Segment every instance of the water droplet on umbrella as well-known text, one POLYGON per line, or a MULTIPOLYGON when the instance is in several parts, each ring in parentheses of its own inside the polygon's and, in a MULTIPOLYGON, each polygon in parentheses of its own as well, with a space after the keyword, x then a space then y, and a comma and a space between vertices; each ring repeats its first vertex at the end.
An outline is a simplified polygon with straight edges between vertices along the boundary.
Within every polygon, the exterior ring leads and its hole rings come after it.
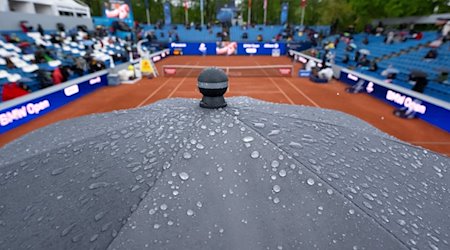
POLYGON ((369 202, 365 201, 363 201, 364 206, 370 209, 374 208, 373 207, 369 202))
POLYGON ((80 241, 83 236, 83 234, 79 234, 73 237, 72 238, 72 242, 76 243, 76 242, 80 241))
POLYGON ((150 216, 151 215, 155 214, 156 210, 154 209, 150 209, 149 212, 150 216))
POLYGON ((169 221, 166 223, 170 226, 174 224, 174 222, 169 220, 169 221))
POLYGON ((94 234, 90 239, 90 242, 93 242, 97 240, 99 235, 98 234, 94 234))
POLYGON ((108 186, 108 183, 104 182, 100 182, 96 183, 92 183, 89 187, 89 189, 94 190, 92 189, 97 189, 101 187, 104 187, 108 186))
POLYGON ((184 152, 183 154, 183 158, 185 159, 189 159, 193 156, 188 152, 184 152))
POLYGON ((278 185, 274 185, 273 187, 273 191, 276 193, 280 192, 281 190, 280 186, 278 185))
POLYGON ((334 194, 333 193, 333 190, 331 189, 327 189, 327 193, 330 195, 334 194))
POLYGON ((312 178, 310 178, 307 180, 307 184, 312 186, 313 184, 314 186, 315 182, 312 178))
POLYGON ((280 170, 279 173, 280 177, 285 177, 287 173, 286 172, 284 169, 280 170))
POLYGON ((172 192, 174 196, 176 196, 180 193, 176 190, 175 190, 172 192))
POLYGON ((242 141, 246 143, 251 142, 255 139, 254 138, 250 136, 247 136, 243 138, 242 141))
POLYGON ((179 173, 180 180, 181 179, 185 181, 189 179, 189 175, 185 172, 183 172, 179 173))
POLYGON ((397 219, 398 224, 402 226, 406 225, 406 222, 403 220, 399 219, 398 221, 397 219))
POLYGON ((204 145, 203 145, 199 143, 197 145, 196 143, 196 148, 201 150, 204 149, 204 145))
POLYGON ((65 167, 61 168, 58 168, 52 171, 51 175, 55 176, 60 174, 64 172, 67 168, 65 167))
POLYGON ((94 216, 95 221, 99 221, 100 220, 104 217, 105 213, 106 212, 101 211, 103 212, 100 212, 94 216))
POLYGON ((251 158, 255 159, 259 157, 259 152, 257 151, 253 151, 251 154, 251 158))
POLYGON ((290 142, 289 145, 290 147, 300 149, 304 147, 299 143, 295 142, 290 142))
POLYGON ((355 212, 355 210, 353 209, 349 209, 349 214, 353 215, 355 212))
POLYGON ((273 160, 275 161, 272 161, 271 165, 273 168, 277 168, 279 166, 279 162, 277 160, 273 160))
POLYGON ((202 204, 199 200, 196 205, 197 205, 197 207, 201 208, 202 206, 202 204))
POLYGON ((160 228, 160 224, 154 224, 153 228, 154 226, 154 229, 159 229, 160 228))
POLYGON ((166 204, 162 204, 160 207, 160 209, 164 211, 165 210, 166 210, 168 206, 166 204))
POLYGON ((70 231, 76 226, 75 222, 74 224, 72 224, 66 228, 61 232, 61 236, 63 237, 70 233, 70 231))
POLYGON ((194 214, 193 210, 189 209, 188 211, 187 209, 187 214, 188 216, 192 216, 194 214))
POLYGON ((268 136, 277 135, 280 133, 280 130, 271 130, 273 131, 269 132, 268 136))
POLYGON ((273 203, 278 204, 280 201, 281 200, 277 197, 276 196, 273 200, 273 203))
POLYGON ((258 128, 264 128, 265 126, 265 124, 263 123, 254 123, 253 125, 258 128))

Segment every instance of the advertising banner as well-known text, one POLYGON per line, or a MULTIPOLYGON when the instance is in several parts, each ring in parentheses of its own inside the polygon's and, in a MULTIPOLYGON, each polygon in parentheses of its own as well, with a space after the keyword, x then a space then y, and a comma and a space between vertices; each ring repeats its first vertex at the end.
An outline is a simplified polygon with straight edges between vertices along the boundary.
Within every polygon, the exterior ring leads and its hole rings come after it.
POLYGON ((288 6, 289 8, 288 2, 284 2, 282 5, 281 9, 281 13, 280 20, 281 24, 285 24, 287 22, 288 18, 288 6))
POLYGON ((238 55, 271 55, 276 54, 277 56, 286 54, 286 44, 284 43, 238 43, 237 52, 238 55))
POLYGON ((230 41, 222 41, 224 42, 210 43, 170 43, 171 54, 174 55, 241 55, 286 55, 286 43, 241 43, 230 41))
POLYGON ((107 74, 103 74, 82 82, 68 86, 55 92, 30 100, 24 102, 11 107, 0 110, 0 134, 4 133, 21 125, 46 114, 74 100, 95 90, 100 87, 107 85, 107 74))
POLYGON ((108 18, 117 18, 124 21, 129 22, 131 19, 131 23, 133 22, 134 18, 130 0, 106 0, 108 1, 104 1, 104 16, 108 18))
POLYGON ((170 48, 172 56, 173 55, 216 55, 216 43, 178 43, 172 42, 174 43, 170 43, 170 48))
POLYGON ((449 132, 450 132, 450 111, 442 107, 421 99, 413 97, 396 90, 388 88, 348 72, 342 70, 340 76, 339 80, 348 84, 349 84, 363 92, 367 93, 397 108, 401 108, 410 109, 415 112, 416 117, 420 118, 428 122, 449 132))
POLYGON ((171 9, 170 4, 169 2, 165 2, 163 6, 163 10, 164 14, 165 22, 166 25, 170 25, 172 20, 171 17, 171 9))

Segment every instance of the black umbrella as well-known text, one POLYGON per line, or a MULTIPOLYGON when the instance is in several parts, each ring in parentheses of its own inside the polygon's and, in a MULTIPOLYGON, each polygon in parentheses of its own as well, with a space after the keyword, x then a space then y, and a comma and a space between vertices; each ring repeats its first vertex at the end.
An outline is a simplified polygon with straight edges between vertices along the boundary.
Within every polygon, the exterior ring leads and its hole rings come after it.
POLYGON ((193 99, 169 99, 138 109, 89 116, 59 123, 36 131, 0 149, 0 249, 145 249, 365 249, 448 248, 450 221, 447 209, 450 205, 448 169, 450 162, 447 157, 405 143, 389 136, 356 118, 338 112, 307 107, 272 104, 248 98, 229 98, 224 109, 203 109, 193 99))

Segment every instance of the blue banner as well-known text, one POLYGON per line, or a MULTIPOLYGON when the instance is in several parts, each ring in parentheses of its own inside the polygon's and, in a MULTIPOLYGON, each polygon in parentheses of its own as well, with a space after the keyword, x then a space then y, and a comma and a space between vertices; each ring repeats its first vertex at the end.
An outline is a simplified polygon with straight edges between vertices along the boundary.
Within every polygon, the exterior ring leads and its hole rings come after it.
POLYGON ((216 43, 176 43, 174 42, 170 44, 171 55, 216 55, 216 43))
POLYGON ((281 55, 285 55, 286 53, 286 44, 284 43, 238 43, 237 52, 238 55, 277 55, 275 54, 281 55))
POLYGON ((440 106, 431 103, 408 95, 396 90, 388 88, 344 71, 341 72, 339 80, 343 82, 351 85, 358 89, 375 97, 397 108, 402 108, 414 110, 416 116, 428 122, 449 132, 450 132, 450 111, 440 106))
POLYGON ((171 19, 171 9, 170 4, 169 2, 165 2, 163 6, 163 10, 164 14, 165 22, 166 25, 170 25, 172 20, 171 19))
POLYGON ((231 42, 225 41, 227 42, 207 43, 170 43, 171 54, 174 55, 272 55, 276 56, 281 55, 285 55, 287 50, 285 43, 245 43, 231 42))
POLYGON ((46 114, 97 89, 100 87, 107 85, 107 74, 104 74, 79 83, 71 85, 65 88, 47 95, 36 98, 2 110, 0 110, 0 134, 4 133, 21 125, 46 114))
POLYGON ((280 20, 282 25, 286 23, 288 19, 288 9, 289 5, 288 2, 286 2, 282 4, 280 20))

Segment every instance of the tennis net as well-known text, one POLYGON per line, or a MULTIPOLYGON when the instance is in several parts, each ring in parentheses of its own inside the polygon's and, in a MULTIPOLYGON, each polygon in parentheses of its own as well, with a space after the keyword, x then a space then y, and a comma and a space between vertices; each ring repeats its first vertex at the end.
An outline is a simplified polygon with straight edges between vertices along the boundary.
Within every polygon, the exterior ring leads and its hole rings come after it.
MULTIPOLYGON (((293 73, 293 65, 262 65, 260 66, 214 66, 221 69, 230 77, 291 77, 293 73)), ((171 77, 196 77, 200 74, 203 69, 213 66, 208 66, 186 65, 163 65, 163 72, 164 76, 171 77)))

